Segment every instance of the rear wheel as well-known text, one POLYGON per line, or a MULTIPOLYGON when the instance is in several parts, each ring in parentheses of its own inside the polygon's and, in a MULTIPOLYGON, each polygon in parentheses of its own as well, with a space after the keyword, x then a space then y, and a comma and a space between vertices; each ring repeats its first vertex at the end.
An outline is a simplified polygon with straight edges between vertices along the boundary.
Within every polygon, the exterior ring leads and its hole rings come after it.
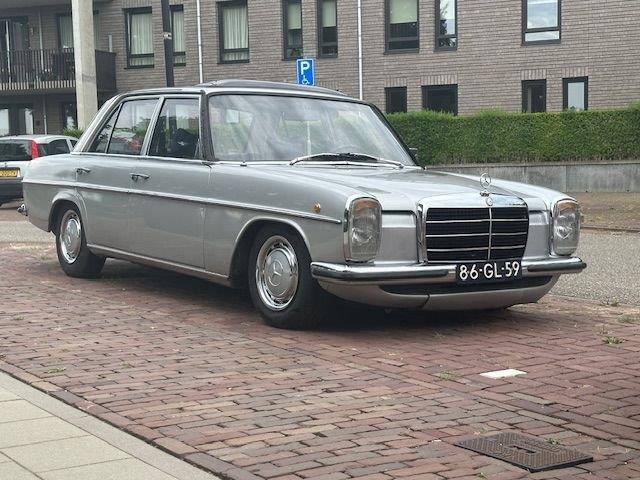
POLYGON ((322 320, 328 296, 311 276, 310 268, 311 260, 305 244, 297 233, 285 227, 268 226, 260 230, 254 241, 250 254, 248 275, 250 295, 255 306, 269 325, 279 328, 296 329, 306 329, 314 327, 322 320))
POLYGON ((56 244, 59 263, 66 274, 72 277, 87 278, 93 278, 99 275, 105 262, 105 258, 95 255, 87 247, 81 216, 78 210, 75 206, 70 205, 63 208, 58 216, 58 221, 56 225, 56 244))

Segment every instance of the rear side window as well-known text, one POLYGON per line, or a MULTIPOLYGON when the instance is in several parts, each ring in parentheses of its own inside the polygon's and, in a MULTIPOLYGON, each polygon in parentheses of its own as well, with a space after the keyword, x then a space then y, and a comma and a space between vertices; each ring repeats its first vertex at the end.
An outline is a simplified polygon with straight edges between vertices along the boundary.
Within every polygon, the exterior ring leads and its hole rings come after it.
POLYGON ((0 140, 0 161, 29 161, 32 159, 31 152, 31 140, 0 140))
POLYGON ((60 154, 69 153, 69 147, 66 139, 61 139, 57 140, 54 140, 47 144, 42 146, 44 147, 46 152, 45 155, 55 155, 60 154))
POLYGON ((198 99, 184 98, 186 99, 167 99, 164 104, 156 125, 154 134, 149 153, 153 156, 192 159, 197 158, 199 149, 200 116, 198 99))
POLYGON ((145 99, 125 102, 121 109, 111 135, 111 139, 108 146, 107 153, 130 155, 139 155, 158 99, 145 99))

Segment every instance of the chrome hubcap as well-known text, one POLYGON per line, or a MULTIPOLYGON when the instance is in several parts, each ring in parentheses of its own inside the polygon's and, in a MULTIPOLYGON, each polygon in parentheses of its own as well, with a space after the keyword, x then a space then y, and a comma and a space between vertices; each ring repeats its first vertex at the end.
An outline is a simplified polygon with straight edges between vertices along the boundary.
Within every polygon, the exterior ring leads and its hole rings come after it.
POLYGON ((66 262, 70 264, 74 263, 77 259, 81 249, 82 229, 80 218, 75 211, 70 210, 65 213, 60 226, 60 244, 61 252, 66 262))
POLYGON ((264 243, 258 254, 256 265, 256 285, 262 302, 270 309, 276 311, 284 310, 292 302, 298 287, 298 264, 294 249, 284 237, 278 236, 272 236, 264 243))

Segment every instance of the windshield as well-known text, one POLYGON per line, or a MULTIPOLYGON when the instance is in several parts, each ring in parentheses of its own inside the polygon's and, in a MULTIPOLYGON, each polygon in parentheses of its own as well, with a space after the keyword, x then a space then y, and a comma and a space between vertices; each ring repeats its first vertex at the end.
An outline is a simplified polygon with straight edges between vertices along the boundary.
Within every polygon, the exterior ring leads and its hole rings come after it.
POLYGON ((210 119, 214 152, 217 160, 249 162, 260 161, 291 161, 300 157, 325 153, 355 153, 400 162, 404 165, 414 165, 411 158, 397 139, 371 107, 359 103, 298 97, 258 95, 217 95, 210 98, 210 119))

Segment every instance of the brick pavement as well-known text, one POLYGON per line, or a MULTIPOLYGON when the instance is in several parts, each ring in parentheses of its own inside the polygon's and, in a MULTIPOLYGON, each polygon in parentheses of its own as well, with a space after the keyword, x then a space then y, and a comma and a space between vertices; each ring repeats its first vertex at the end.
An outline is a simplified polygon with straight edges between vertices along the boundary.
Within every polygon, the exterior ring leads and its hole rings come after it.
POLYGON ((0 245, 0 369, 193 463, 229 479, 338 480, 350 478, 471 479, 640 479, 640 310, 550 296, 538 305, 516 307, 505 313, 453 315, 393 314, 347 309, 334 315, 320 331, 290 333, 265 327, 250 306, 246 295, 198 280, 119 262, 108 262, 103 279, 91 281, 71 279, 61 274, 50 246, 0 245), (595 462, 577 467, 534 474, 451 445, 460 438, 508 430, 551 439, 594 455, 595 462), (481 377, 480 372, 516 367, 527 375, 498 380, 481 377))

